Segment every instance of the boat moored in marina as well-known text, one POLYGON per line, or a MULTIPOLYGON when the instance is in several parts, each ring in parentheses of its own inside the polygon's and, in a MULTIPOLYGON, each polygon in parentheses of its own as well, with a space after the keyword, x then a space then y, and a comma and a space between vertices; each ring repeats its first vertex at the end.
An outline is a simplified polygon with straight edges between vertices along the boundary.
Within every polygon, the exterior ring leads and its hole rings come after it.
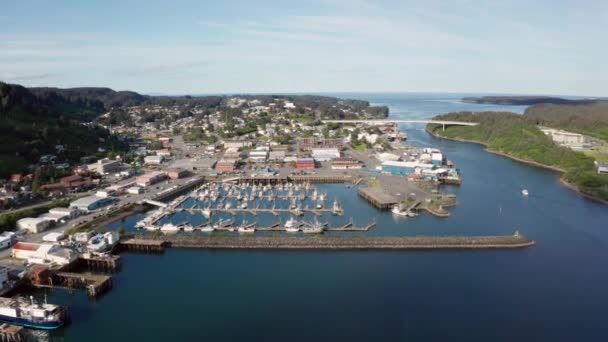
POLYGON ((64 325, 67 316, 65 309, 61 306, 47 303, 41 304, 34 301, 32 296, 29 302, 24 298, 20 297, 14 298, 8 298, 0 297, 0 322, 4 322, 10 324, 29 328, 49 330, 56 329, 64 325))
POLYGON ((299 228, 300 224, 297 220, 292 217, 285 223, 285 231, 288 232, 299 232, 300 230, 299 228))

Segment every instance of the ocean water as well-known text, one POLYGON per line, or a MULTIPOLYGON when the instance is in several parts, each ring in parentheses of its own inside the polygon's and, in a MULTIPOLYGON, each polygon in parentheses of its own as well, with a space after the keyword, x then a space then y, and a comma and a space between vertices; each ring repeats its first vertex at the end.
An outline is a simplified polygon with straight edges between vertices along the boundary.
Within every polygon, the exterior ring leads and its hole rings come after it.
MULTIPOLYGON (((452 216, 446 219, 423 215, 414 218, 400 219, 371 207, 357 197, 355 191, 342 185, 326 185, 319 188, 342 201, 346 216, 332 219, 338 224, 351 217, 358 226, 375 219, 379 227, 367 234, 380 235, 509 234, 516 230, 537 241, 537 246, 524 250, 502 251, 382 252, 302 252, 169 250, 163 255, 123 254, 123 269, 114 275, 114 287, 109 293, 94 301, 88 300, 82 291, 71 294, 64 291, 48 292, 49 301, 69 305, 73 323, 52 335, 51 339, 65 341, 350 341, 592 341, 604 341, 608 332, 605 318, 608 311, 608 273, 606 269, 608 234, 608 207, 582 198, 559 184, 557 173, 537 168, 484 152, 482 146, 433 138, 423 131, 423 125, 403 125, 412 144, 439 147, 461 169, 463 186, 445 188, 458 196, 459 205, 451 209, 452 216), (529 189, 531 195, 525 199, 520 192, 523 187, 529 189)), ((506 110, 522 113, 525 107, 461 104, 459 94, 338 94, 390 106, 392 118, 427 118, 450 111, 506 110)), ((141 217, 135 216, 112 226, 131 227, 141 217)))

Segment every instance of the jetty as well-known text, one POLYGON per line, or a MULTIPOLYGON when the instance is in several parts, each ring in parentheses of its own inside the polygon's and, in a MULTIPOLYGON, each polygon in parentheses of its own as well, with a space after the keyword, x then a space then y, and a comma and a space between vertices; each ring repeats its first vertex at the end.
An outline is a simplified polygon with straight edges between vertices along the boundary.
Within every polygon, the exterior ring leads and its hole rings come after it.
POLYGON ((526 248, 535 245, 535 241, 528 239, 516 232, 512 235, 492 236, 397 236, 377 236, 369 237, 365 236, 349 237, 327 236, 288 237, 250 236, 207 236, 179 235, 157 237, 145 235, 140 235, 133 241, 160 241, 168 247, 176 248, 231 249, 306 250, 437 250, 472 250, 495 249, 513 249, 526 248))

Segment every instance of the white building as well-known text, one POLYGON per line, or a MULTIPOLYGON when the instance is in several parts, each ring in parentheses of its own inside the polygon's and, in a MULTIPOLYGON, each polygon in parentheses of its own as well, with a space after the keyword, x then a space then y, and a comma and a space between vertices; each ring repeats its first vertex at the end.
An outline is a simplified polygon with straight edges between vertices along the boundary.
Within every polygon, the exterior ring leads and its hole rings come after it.
POLYGON ((249 159, 254 162, 265 162, 268 157, 268 152, 263 150, 254 150, 249 153, 249 159))
POLYGON ((139 194, 143 193, 143 188, 142 188, 138 186, 134 186, 127 189, 127 192, 130 194, 139 194))
POLYGON ((70 250, 53 244, 40 244, 24 242, 19 242, 13 246, 11 253, 13 258, 26 260, 31 263, 41 264, 45 264, 49 263, 53 264, 65 265, 75 260, 77 256, 70 250))
POLYGON ((148 156, 144 157, 144 163, 147 165, 161 165, 164 160, 164 156, 160 155, 155 155, 153 156, 148 156))
POLYGON ((228 141, 224 141, 223 144, 224 148, 230 148, 234 147, 238 149, 241 148, 246 147, 250 147, 252 146, 252 142, 248 140, 230 140, 228 141))
POLYGON ((15 235, 17 235, 13 232, 3 232, 0 236, 0 250, 2 250, 12 246, 15 241, 15 235))
POLYGON ((311 155, 315 160, 323 162, 324 161, 329 161, 338 158, 340 158, 340 151, 336 148, 320 148, 316 149, 312 149, 311 151, 311 155))
POLYGON ((72 218, 77 217, 80 213, 78 209, 73 207, 57 207, 49 210, 49 213, 54 214, 63 214, 68 216, 68 218, 72 218))
POLYGON ((28 231, 32 233, 38 233, 48 228, 49 224, 49 221, 43 218, 34 218, 26 217, 28 218, 23 218, 17 221, 17 226, 19 229, 23 229, 28 231))

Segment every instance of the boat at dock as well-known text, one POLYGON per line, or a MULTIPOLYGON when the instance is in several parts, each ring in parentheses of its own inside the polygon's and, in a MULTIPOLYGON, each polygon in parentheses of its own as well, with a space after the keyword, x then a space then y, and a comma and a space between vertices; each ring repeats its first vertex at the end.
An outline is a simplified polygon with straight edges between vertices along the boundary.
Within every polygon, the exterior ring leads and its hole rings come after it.
POLYGON ((204 217, 208 219, 208 217, 209 219, 211 215, 211 211, 210 208, 206 208, 201 211, 201 212, 204 217))
POLYGON ((302 232, 306 234, 316 234, 323 233, 324 229, 324 225, 319 222, 319 221, 315 219, 315 220, 312 224, 308 224, 306 225, 302 228, 302 232))
POLYGON ((28 328, 50 330, 59 328, 65 324, 66 316, 66 310, 61 306, 47 303, 41 304, 35 302, 31 295, 29 302, 24 298, 20 297, 14 298, 8 298, 0 297, 0 322, 11 324, 28 328))
POLYGON ((297 220, 292 217, 285 223, 285 231, 288 232, 299 232, 300 230, 299 228, 300 224, 297 220))
POLYGON ((255 228, 255 224, 256 223, 247 225, 247 223, 245 220, 238 229, 238 232, 241 233, 254 233, 256 229, 255 228))
POLYGON ((167 233, 174 233, 179 231, 180 229, 179 227, 171 223, 169 223, 162 225, 160 228, 161 231, 167 233))
POLYGON ((204 225, 206 226, 201 226, 200 229, 201 232, 213 232, 215 229, 212 227, 208 225, 204 225))
POLYGON ((417 216, 417 214, 410 210, 405 208, 402 206, 398 204, 397 203, 391 210, 391 212, 396 215, 404 217, 412 217, 417 216))
POLYGON ((332 208, 332 213, 335 215, 341 215, 343 212, 343 210, 340 204, 337 200, 334 200, 332 208))

